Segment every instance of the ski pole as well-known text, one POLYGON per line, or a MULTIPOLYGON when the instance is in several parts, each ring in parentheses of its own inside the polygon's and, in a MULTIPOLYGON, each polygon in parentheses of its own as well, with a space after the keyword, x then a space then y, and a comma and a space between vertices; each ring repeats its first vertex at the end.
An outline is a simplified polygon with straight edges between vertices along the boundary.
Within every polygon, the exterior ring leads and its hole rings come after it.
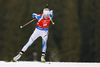
POLYGON ((28 22, 22 26, 19 27, 22 28, 26 26, 35 20, 37 19, 32 19, 32 20, 28 22))
POLYGON ((52 19, 52 18, 49 17, 52 23, 53 26, 55 24, 52 19))

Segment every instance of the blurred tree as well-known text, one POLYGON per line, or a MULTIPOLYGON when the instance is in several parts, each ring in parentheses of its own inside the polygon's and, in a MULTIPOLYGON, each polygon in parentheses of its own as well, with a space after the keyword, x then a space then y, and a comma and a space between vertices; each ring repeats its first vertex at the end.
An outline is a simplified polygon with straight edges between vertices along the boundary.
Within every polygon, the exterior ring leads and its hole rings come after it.
POLYGON ((65 20, 63 24, 63 28, 62 31, 63 29, 62 38, 62 44, 61 42, 62 49, 61 53, 62 57, 62 61, 79 61, 80 49, 81 40, 80 35, 80 27, 78 21, 77 9, 78 5, 77 7, 77 1, 75 0, 66 0, 65 4, 66 2, 66 9, 64 11, 65 15, 64 13, 65 18, 64 16, 65 20))
POLYGON ((97 10, 96 7, 96 1, 94 0, 90 0, 92 1, 86 0, 82 1, 80 0, 79 3, 79 20, 81 28, 81 32, 82 40, 81 50, 80 61, 86 61, 84 62, 89 61, 93 61, 91 62, 95 61, 95 50, 94 50, 96 45, 95 36, 96 27, 95 29, 96 26, 95 26, 97 22, 96 18, 95 20, 96 15, 95 11, 97 10))
POLYGON ((100 62, 100 51, 99 53, 100 49, 99 46, 100 48, 100 40, 99 42, 100 38, 100 30, 99 32, 100 28, 100 1, 99 0, 95 0, 97 1, 94 1, 94 14, 95 26, 94 24, 95 28, 95 34, 94 32, 95 41, 94 39, 95 43, 95 47, 94 45, 95 49, 94 47, 95 54, 94 59, 95 62, 100 62))

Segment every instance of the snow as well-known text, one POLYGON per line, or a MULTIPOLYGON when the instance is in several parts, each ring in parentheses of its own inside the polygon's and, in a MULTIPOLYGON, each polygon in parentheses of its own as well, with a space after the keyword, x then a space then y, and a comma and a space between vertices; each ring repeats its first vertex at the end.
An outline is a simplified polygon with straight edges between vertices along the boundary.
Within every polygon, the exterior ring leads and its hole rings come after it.
POLYGON ((8 62, 0 61, 0 67, 100 67, 100 63, 84 63, 70 62, 49 62, 43 63, 39 62, 27 61, 11 62, 8 62))

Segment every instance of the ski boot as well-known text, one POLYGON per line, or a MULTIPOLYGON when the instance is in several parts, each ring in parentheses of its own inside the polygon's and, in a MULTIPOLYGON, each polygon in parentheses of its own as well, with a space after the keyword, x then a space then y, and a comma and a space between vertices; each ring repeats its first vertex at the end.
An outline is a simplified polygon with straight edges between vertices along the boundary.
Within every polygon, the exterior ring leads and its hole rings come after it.
POLYGON ((45 53, 42 53, 41 60, 41 62, 45 63, 45 53))
POLYGON ((22 51, 20 52, 19 53, 19 54, 12 59, 11 62, 15 62, 19 59, 20 59, 24 52, 22 51))

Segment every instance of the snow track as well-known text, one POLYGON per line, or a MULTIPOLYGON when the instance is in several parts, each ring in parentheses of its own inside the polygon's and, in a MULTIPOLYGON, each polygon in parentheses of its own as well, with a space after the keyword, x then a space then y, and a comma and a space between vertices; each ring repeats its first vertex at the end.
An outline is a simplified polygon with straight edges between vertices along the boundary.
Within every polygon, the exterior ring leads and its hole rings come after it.
POLYGON ((27 61, 11 62, 8 62, 0 61, 0 67, 100 67, 100 63, 84 63, 70 62, 49 62, 43 63, 39 62, 27 61))

